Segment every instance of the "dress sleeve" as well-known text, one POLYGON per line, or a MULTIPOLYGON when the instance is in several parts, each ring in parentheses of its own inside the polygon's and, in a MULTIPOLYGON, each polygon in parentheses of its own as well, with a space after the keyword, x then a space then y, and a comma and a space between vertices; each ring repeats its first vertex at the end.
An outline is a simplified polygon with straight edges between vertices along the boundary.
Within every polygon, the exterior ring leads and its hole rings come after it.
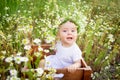
POLYGON ((82 59, 82 52, 78 46, 76 45, 74 48, 73 58, 72 56, 73 60, 74 63, 76 61, 82 59))

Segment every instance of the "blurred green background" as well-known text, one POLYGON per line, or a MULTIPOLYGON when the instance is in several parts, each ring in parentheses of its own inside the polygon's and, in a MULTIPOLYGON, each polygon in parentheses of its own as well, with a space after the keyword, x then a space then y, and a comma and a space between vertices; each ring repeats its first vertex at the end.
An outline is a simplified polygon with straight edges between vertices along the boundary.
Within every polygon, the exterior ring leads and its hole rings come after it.
MULTIPOLYGON (((77 42, 83 53, 83 56, 88 65, 93 69, 92 80, 120 80, 120 1, 118 0, 0 0, 0 61, 0 67, 2 64, 3 51, 6 51, 7 54, 3 56, 5 57, 8 56, 17 52, 18 51, 24 51, 22 47, 23 46, 21 43, 22 39, 26 38, 26 37, 31 39, 31 40, 35 38, 39 38, 42 40, 46 39, 47 40, 51 40, 49 39, 55 38, 56 30, 58 24, 66 18, 71 18, 76 21, 76 22, 79 26, 79 33, 77 42), (52 38, 48 38, 49 36, 52 37, 52 38)), ((0 72, 3 68, 1 67, 0 72)))

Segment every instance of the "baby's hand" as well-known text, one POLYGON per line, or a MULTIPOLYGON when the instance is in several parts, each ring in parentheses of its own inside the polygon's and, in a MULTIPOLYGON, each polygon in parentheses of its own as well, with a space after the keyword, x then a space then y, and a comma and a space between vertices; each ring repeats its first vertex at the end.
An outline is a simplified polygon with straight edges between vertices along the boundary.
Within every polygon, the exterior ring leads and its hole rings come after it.
POLYGON ((70 72, 74 72, 78 69, 76 68, 80 68, 81 64, 79 59, 78 61, 77 61, 73 64, 67 67, 66 67, 69 73, 70 72))
POLYGON ((80 68, 81 65, 79 61, 75 63, 67 67, 66 67, 69 73, 70 72, 74 72, 78 69, 76 68, 80 68))
POLYGON ((75 72, 78 67, 76 65, 73 65, 66 67, 68 71, 68 72, 72 73, 75 72))

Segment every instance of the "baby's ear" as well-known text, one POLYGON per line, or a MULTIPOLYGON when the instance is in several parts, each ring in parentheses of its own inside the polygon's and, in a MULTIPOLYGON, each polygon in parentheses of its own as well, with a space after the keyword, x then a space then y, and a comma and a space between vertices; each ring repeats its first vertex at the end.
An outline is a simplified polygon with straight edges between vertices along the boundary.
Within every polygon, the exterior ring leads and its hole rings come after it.
POLYGON ((59 32, 56 37, 56 42, 60 40, 60 37, 59 32))

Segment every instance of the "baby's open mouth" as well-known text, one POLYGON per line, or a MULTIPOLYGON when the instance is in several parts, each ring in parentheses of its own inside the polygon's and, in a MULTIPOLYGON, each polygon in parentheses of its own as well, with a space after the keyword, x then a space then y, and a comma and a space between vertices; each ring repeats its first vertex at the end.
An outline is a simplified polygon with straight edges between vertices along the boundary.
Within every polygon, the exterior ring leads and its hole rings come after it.
POLYGON ((74 38, 70 37, 67 37, 67 39, 71 39, 70 40, 74 38))

